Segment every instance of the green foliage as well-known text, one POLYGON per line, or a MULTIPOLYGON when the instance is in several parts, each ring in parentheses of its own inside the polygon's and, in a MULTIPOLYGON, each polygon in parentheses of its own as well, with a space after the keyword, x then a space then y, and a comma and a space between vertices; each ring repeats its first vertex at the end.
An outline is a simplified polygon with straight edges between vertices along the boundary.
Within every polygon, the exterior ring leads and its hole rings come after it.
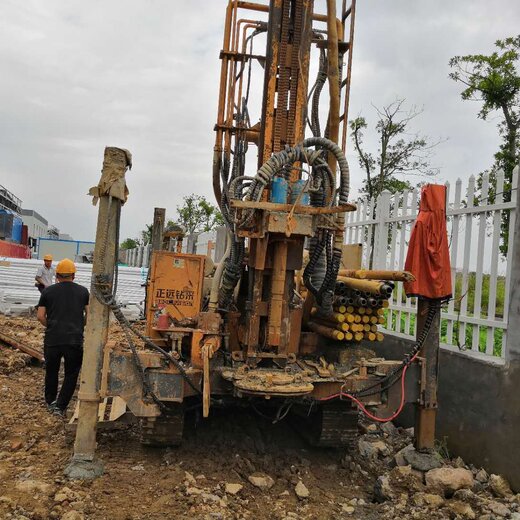
POLYGON ((224 224, 223 218, 217 207, 207 201, 205 197, 198 195, 192 194, 184 197, 184 201, 182 206, 177 206, 177 213, 178 215, 177 224, 183 228, 187 234, 210 231, 216 227, 224 224))
POLYGON ((417 134, 410 135, 410 122, 421 113, 412 108, 407 111, 403 110, 404 100, 398 100, 380 109, 376 108, 378 119, 375 126, 379 142, 377 152, 368 152, 364 146, 364 133, 368 127, 366 119, 361 116, 349 122, 353 140, 358 156, 360 166, 363 170, 365 175, 362 192, 375 199, 385 190, 395 193, 406 189, 410 189, 414 186, 402 176, 418 175, 430 177, 439 172, 430 165, 432 150, 439 142, 430 143, 428 138, 417 134))
POLYGON ((120 245, 120 249, 123 250, 133 249, 139 245, 139 241, 137 239, 127 238, 120 245))
POLYGON ((482 102, 482 107, 479 113, 479 118, 486 119, 491 111, 504 109, 517 111, 519 105, 520 81, 516 63, 519 57, 520 43, 520 35, 502 40, 498 40, 495 44, 499 50, 487 56, 482 54, 460 56, 456 56, 450 59, 449 64, 454 70, 449 76, 453 80, 463 83, 466 87, 461 94, 463 100, 478 100, 482 102))
MULTIPOLYGON (((497 152, 494 156, 494 162, 491 171, 480 173, 477 180, 478 189, 481 190, 484 173, 489 173, 491 187, 486 202, 491 203, 495 201, 496 194, 495 185, 496 171, 502 168, 505 174, 504 195, 506 201, 510 200, 511 183, 513 170, 520 160, 520 76, 519 69, 520 43, 520 35, 495 42, 497 50, 489 55, 479 54, 453 57, 448 63, 454 70, 448 76, 455 81, 463 84, 464 88, 461 94, 462 100, 475 100, 481 102, 481 109, 477 117, 486 120, 491 113, 498 111, 502 116, 497 126, 502 142, 497 152)), ((502 243, 499 248, 503 254, 507 254, 509 223, 509 212, 503 212, 501 230, 502 243)))
POLYGON ((151 224, 147 224, 145 228, 141 233, 141 238, 140 242, 144 245, 151 243, 152 239, 152 233, 153 225, 151 224))

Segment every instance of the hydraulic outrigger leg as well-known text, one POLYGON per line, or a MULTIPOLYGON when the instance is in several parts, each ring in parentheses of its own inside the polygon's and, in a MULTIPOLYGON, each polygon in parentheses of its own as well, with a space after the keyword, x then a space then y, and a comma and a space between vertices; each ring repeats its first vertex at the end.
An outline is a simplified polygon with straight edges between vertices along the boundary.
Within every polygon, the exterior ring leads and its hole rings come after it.
POLYGON ((106 289, 112 290, 112 286, 117 246, 120 209, 126 197, 125 172, 131 165, 130 153, 125 150, 108 146, 105 150, 102 174, 98 186, 92 189, 90 194, 94 196, 94 204, 99 197, 99 208, 93 264, 89 310, 85 333, 83 364, 81 375, 79 397, 79 412, 73 458, 65 470, 65 475, 73 479, 88 479, 95 478, 103 473, 103 463, 95 457, 98 410, 100 399, 100 385, 103 350, 107 340, 108 332, 110 308, 95 297, 100 283, 104 284, 106 289))

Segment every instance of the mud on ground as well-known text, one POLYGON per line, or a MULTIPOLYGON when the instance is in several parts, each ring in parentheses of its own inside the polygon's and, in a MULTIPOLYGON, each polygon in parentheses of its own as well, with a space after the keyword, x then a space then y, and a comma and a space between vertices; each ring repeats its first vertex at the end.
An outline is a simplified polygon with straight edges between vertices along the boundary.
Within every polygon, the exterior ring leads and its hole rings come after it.
MULTIPOLYGON (((25 354, 0 345, 0 518, 23 520, 54 518, 68 520, 220 519, 384 519, 503 518, 519 518, 517 497, 506 487, 496 492, 489 476, 470 466, 467 470, 472 479, 454 494, 446 488, 424 484, 426 476, 398 457, 411 441, 410 433, 389 425, 383 429, 370 426, 355 451, 311 448, 286 420, 274 425, 248 410, 219 410, 208 420, 197 422, 191 417, 183 447, 168 450, 144 448, 139 444, 136 426, 131 425, 117 431, 99 433, 98 453, 105 465, 105 475, 94 481, 69 481, 62 475, 72 453, 73 435, 67 432, 63 420, 49 414, 43 402, 43 367, 33 364, 25 354)), ((10 322, 11 333, 22 332, 26 341, 40 341, 42 329, 35 321, 18 318, 10 322)), ((444 461, 442 465, 452 470, 468 468, 462 461, 444 461)), ((0 317, 0 327, 6 328, 5 318, 0 317)))

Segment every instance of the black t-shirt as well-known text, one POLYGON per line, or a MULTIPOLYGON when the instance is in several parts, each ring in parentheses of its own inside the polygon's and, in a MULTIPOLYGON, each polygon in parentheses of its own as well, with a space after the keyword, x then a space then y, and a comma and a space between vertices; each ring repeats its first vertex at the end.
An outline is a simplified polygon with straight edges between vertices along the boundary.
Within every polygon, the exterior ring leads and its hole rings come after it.
POLYGON ((48 287, 42 292, 38 305, 46 308, 47 325, 44 342, 45 346, 68 345, 82 345, 83 341, 84 317, 84 310, 89 302, 89 293, 86 288, 73 282, 61 282, 48 287))

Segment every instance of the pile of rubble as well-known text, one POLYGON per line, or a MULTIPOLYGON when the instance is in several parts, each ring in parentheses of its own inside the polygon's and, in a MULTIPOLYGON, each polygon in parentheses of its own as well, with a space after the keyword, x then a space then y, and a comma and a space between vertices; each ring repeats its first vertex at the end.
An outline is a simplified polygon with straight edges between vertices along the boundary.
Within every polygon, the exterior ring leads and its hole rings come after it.
POLYGON ((411 443, 412 439, 413 429, 407 430, 398 429, 391 423, 385 423, 381 427, 371 424, 367 427, 368 432, 359 439, 357 453, 353 456, 347 456, 344 462, 352 468, 366 474, 367 478, 375 479, 373 494, 374 501, 380 503, 382 515, 389 518, 400 518, 423 519, 427 510, 429 519, 467 519, 490 520, 501 518, 520 520, 520 496, 513 493, 507 481, 502 475, 489 474, 483 469, 468 465, 459 457, 453 460, 442 457, 438 451, 427 453, 417 452, 411 443))
MULTIPOLYGON (((170 517, 210 520, 295 520, 304 519, 409 520, 472 519, 481 520, 520 519, 520 495, 515 495, 504 478, 466 464, 459 458, 451 460, 444 449, 428 454, 417 453, 412 446, 412 432, 387 423, 382 425, 366 424, 355 448, 349 451, 314 448, 308 445, 289 421, 272 422, 247 409, 213 409, 210 418, 196 423, 195 416, 188 421, 183 445, 180 449, 152 450, 140 446, 137 425, 98 434, 98 454, 105 464, 105 474, 96 481, 69 481, 62 475, 72 452, 73 437, 67 432, 61 419, 48 414, 43 401, 43 370, 41 365, 30 365, 26 354, 6 347, 0 347, 0 507, 0 518, 12 520, 42 520, 50 518, 69 520, 103 520, 109 518, 129 520, 157 520, 170 517)), ((9 318, 0 316, 0 329, 35 347, 42 342, 43 329, 34 318, 9 318)), ((114 324, 109 335, 115 339, 124 339, 122 331, 114 324)))

